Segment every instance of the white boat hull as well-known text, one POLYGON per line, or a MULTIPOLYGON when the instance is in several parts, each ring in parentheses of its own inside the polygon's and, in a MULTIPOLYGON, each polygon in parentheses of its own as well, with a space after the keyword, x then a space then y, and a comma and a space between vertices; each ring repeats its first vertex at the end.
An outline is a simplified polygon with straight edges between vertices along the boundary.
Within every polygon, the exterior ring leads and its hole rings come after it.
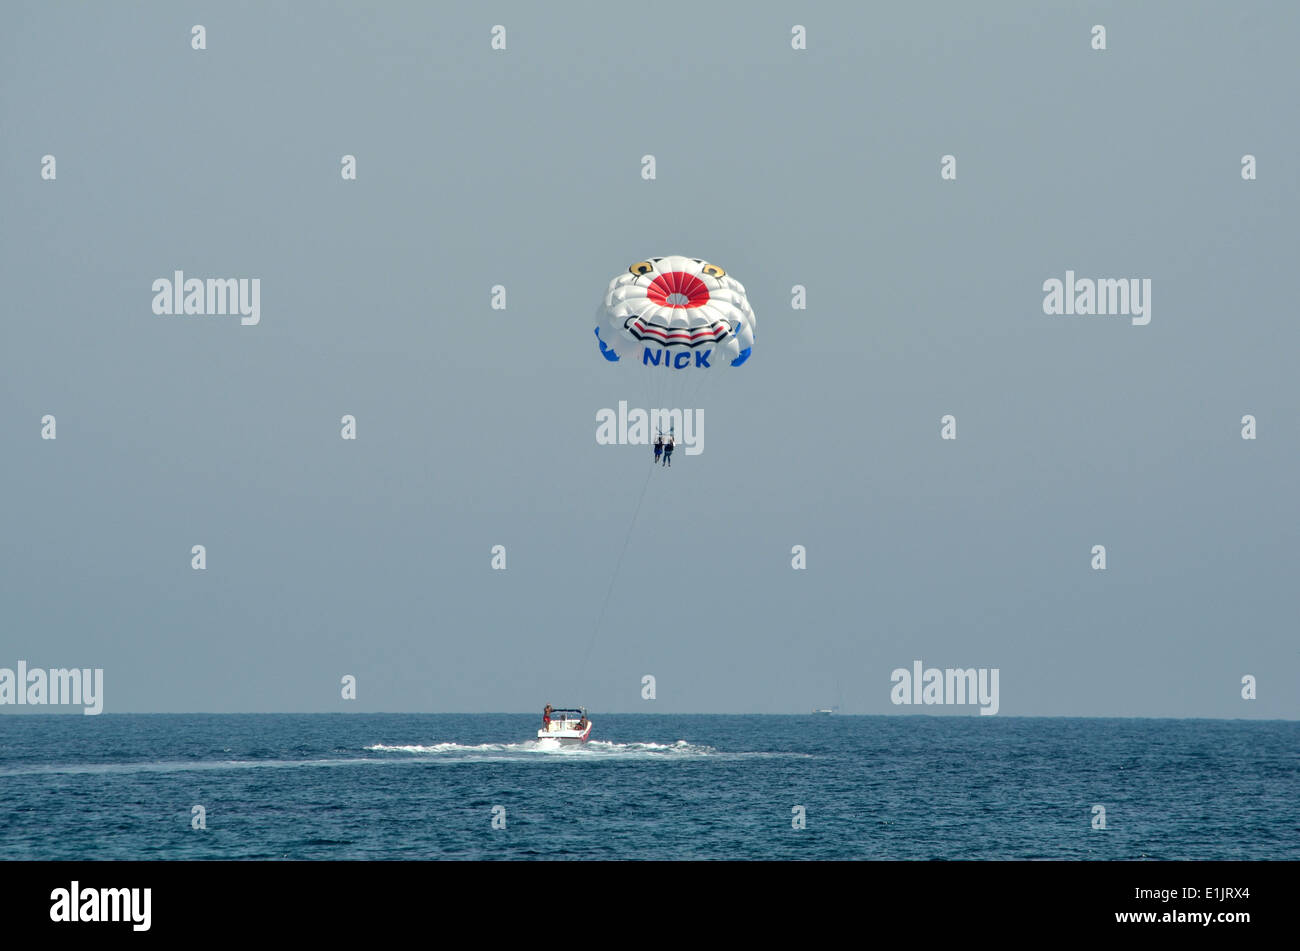
POLYGON ((573 745, 579 745, 587 742, 591 733, 593 724, 592 720, 588 720, 582 729, 578 729, 577 721, 552 721, 548 726, 538 730, 537 737, 539 741, 552 741, 564 746, 573 745))

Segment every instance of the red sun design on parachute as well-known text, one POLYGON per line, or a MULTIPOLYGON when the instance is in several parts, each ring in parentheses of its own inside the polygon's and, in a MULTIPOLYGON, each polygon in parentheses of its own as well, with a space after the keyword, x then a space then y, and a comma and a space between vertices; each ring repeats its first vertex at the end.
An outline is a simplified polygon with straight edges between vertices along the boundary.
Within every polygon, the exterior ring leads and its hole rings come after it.
POLYGON ((661 368, 674 372, 695 373, 742 366, 753 351, 755 317, 742 284, 720 267, 702 259, 668 255, 638 262, 611 280, 599 311, 596 332, 602 356, 609 362, 661 368))

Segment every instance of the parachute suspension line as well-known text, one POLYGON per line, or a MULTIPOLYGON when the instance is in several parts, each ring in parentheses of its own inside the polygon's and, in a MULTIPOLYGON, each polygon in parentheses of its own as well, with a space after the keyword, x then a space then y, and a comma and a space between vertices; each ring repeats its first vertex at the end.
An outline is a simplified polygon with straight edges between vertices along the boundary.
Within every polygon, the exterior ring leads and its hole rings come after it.
POLYGON ((583 674, 587 662, 593 648, 617 580, 619 576, 621 565, 631 539, 639 513, 654 467, 652 462, 647 467, 647 475, 641 491, 621 550, 615 564, 614 570, 579 671, 579 678, 583 674))
POLYGON ((713 378, 712 374, 720 371, 709 370, 708 371, 692 373, 684 380, 679 399, 683 416, 699 408, 700 399, 713 378))

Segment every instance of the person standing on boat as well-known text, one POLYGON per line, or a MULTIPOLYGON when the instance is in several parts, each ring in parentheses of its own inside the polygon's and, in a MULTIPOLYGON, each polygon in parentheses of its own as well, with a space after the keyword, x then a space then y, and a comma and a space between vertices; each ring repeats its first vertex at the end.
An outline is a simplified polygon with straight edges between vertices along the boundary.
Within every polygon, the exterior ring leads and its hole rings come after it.
POLYGON ((544 707, 543 720, 543 730, 549 730, 551 719, 550 715, 553 707, 549 703, 544 707))
POLYGON ((659 436, 654 447, 654 461, 657 465, 659 463, 664 449, 664 442, 662 436, 659 436))

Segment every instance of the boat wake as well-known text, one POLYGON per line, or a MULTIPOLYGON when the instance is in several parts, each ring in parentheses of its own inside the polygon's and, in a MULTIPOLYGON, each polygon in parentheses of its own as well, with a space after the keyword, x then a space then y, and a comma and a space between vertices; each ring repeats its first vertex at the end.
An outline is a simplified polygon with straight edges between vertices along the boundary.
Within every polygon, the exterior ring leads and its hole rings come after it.
POLYGON ((364 748, 369 752, 410 754, 442 759, 446 758, 466 761, 524 759, 550 755, 587 760, 594 758, 646 759, 661 758, 695 758, 734 754, 721 754, 711 746, 689 743, 683 739, 671 744, 652 743, 622 743, 594 740, 578 745, 562 745, 558 740, 541 739, 516 743, 493 743, 466 745, 450 742, 427 745, 417 744, 375 744, 364 748))
POLYGON ((363 767, 379 765, 410 766, 432 763, 559 761, 576 762, 663 760, 668 761, 700 760, 721 761, 752 758, 803 757, 809 754, 785 752, 722 752, 710 746, 680 740, 670 744, 647 742, 620 743, 595 740, 579 745, 563 745, 557 740, 544 739, 513 743, 492 743, 468 745, 449 742, 430 744, 374 744, 364 747, 365 756, 357 756, 357 750, 336 749, 331 757, 310 756, 296 759, 268 758, 193 760, 160 760, 143 762, 44 764, 0 766, 0 778, 62 774, 79 775, 150 773, 222 772, 237 770, 296 769, 316 767, 363 767))

